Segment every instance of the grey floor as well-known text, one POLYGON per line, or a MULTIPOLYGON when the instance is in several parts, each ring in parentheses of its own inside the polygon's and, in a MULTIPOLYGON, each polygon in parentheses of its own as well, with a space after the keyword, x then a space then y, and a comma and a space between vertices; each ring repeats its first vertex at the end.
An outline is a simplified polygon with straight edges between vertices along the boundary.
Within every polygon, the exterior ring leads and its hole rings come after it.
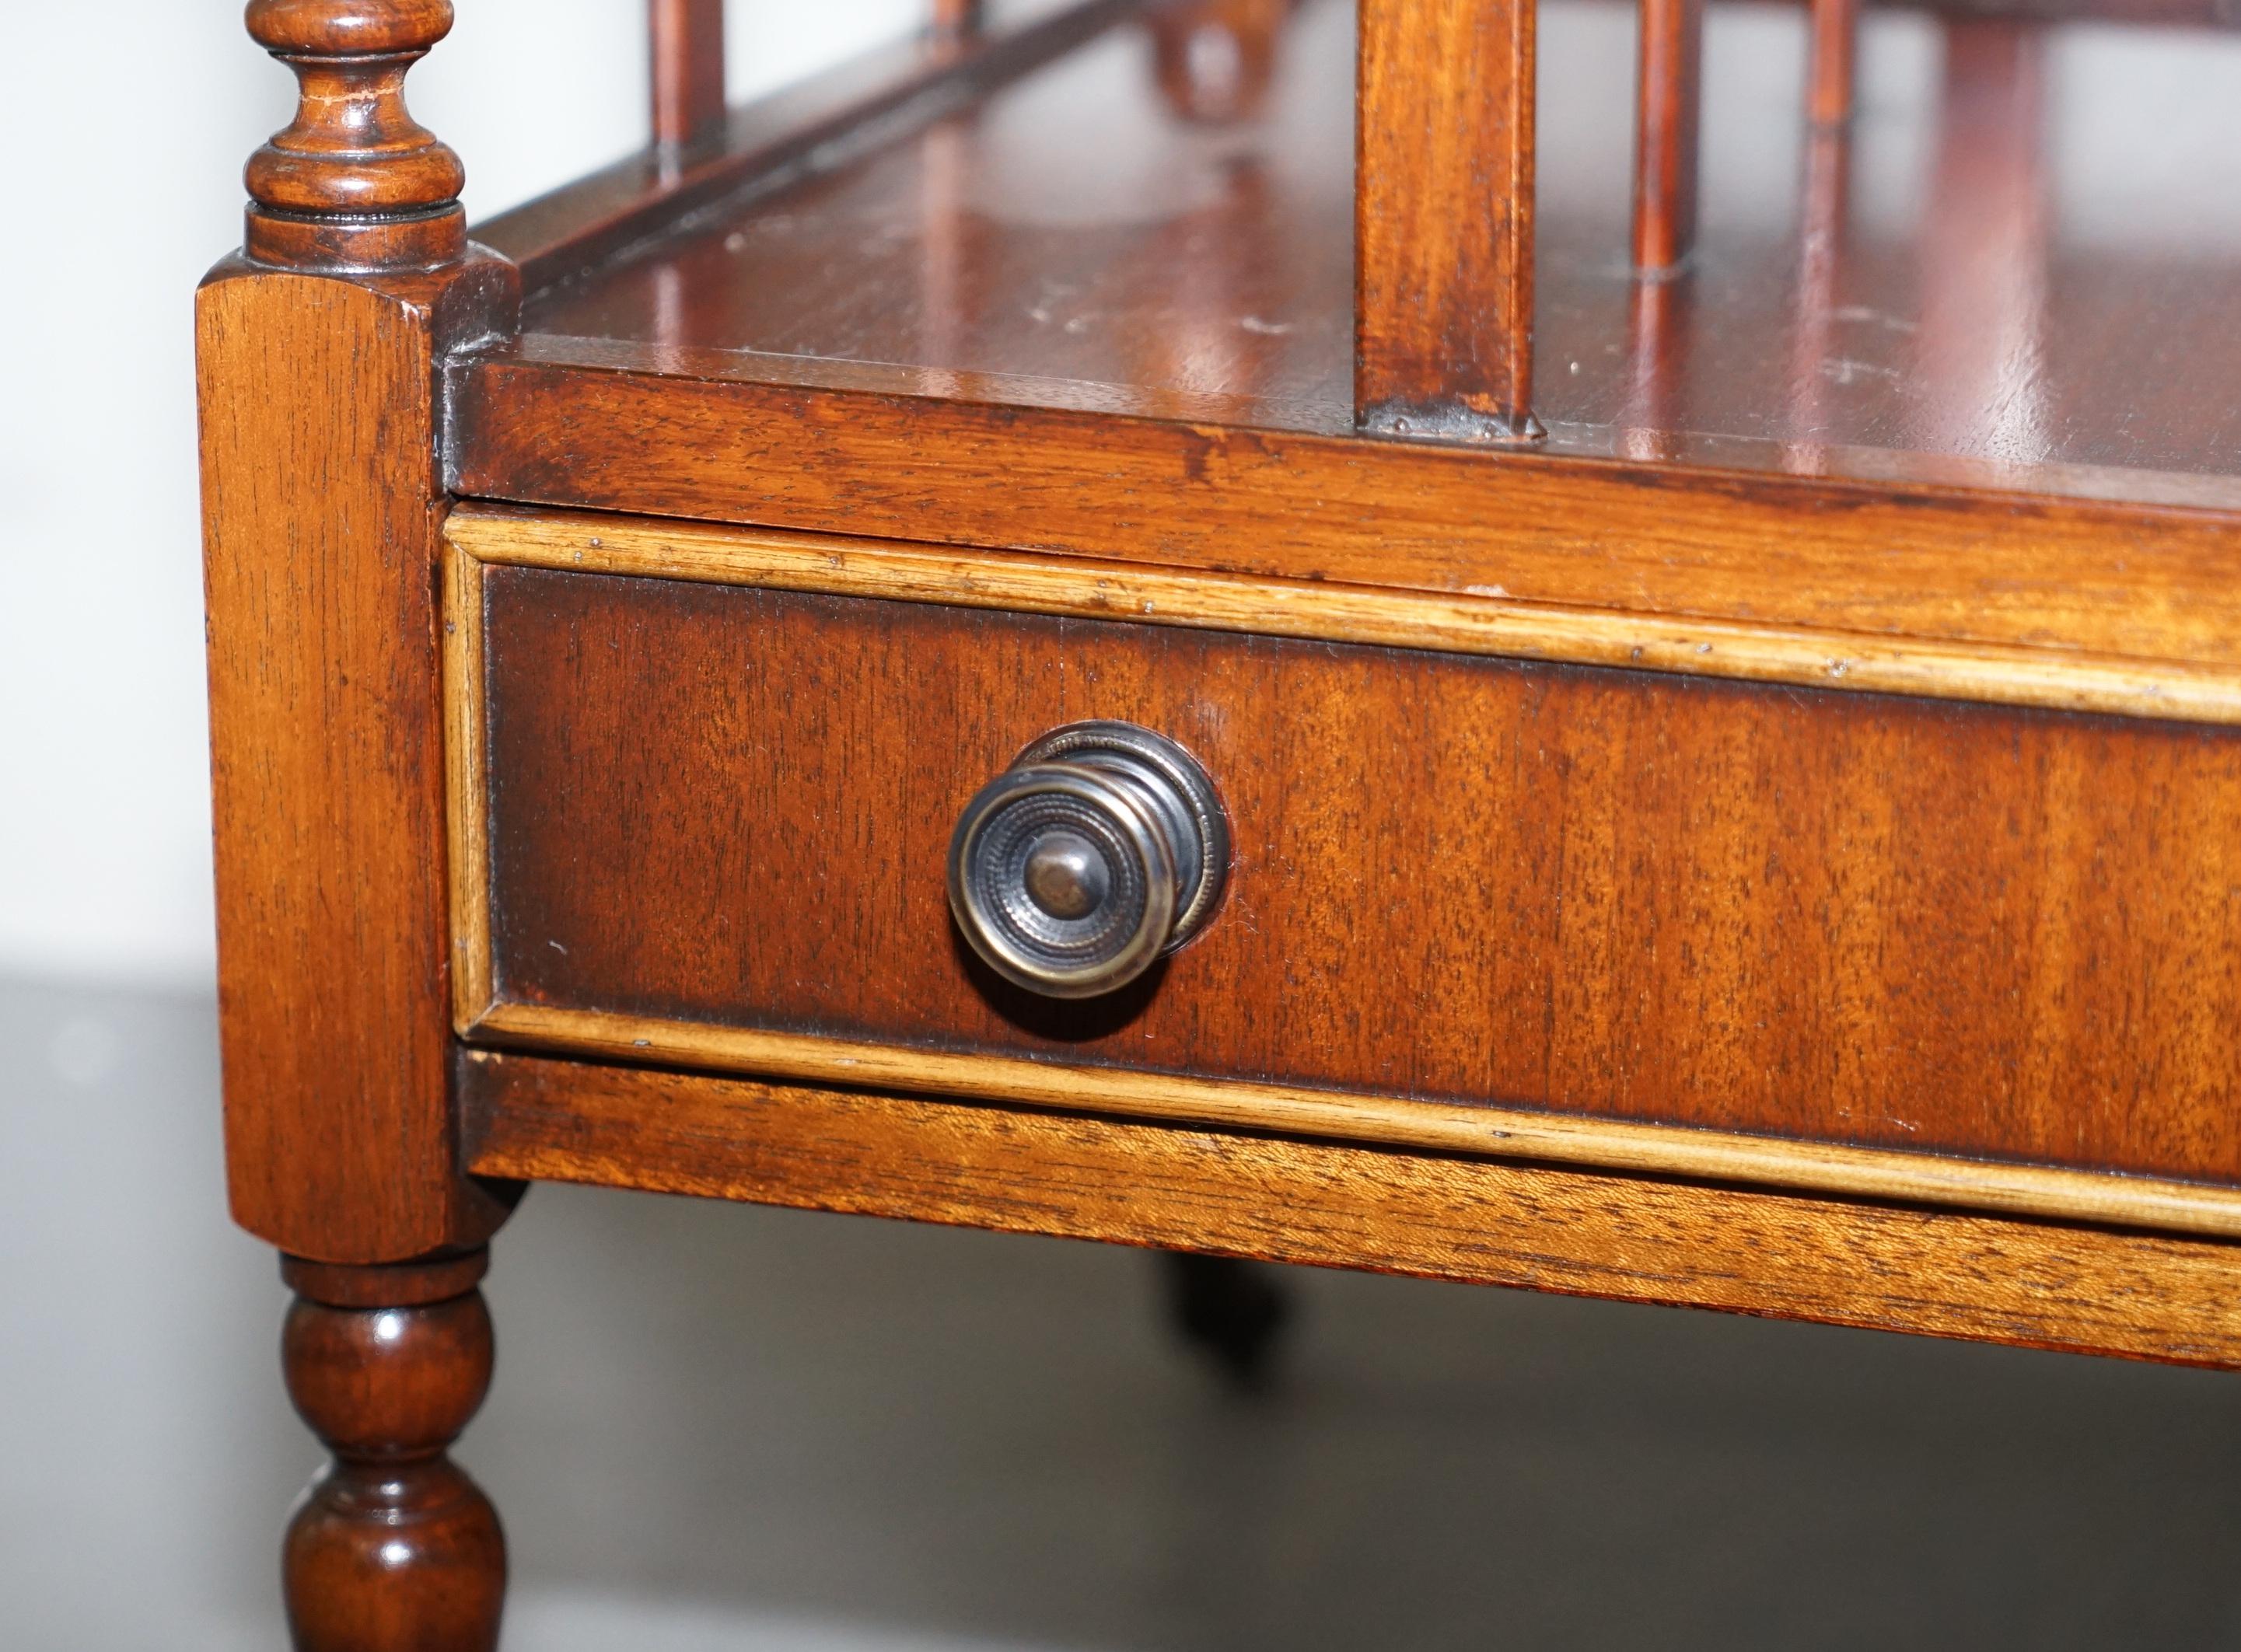
MULTIPOLYGON (((1149 1259, 1096 1247, 542 1187, 502 1236, 490 1290, 502 1343, 498 1388, 460 1453, 505 1510, 516 1559, 512 1652, 1076 1649, 1082 1652, 1310 1652, 1461 1648, 2213 1648, 2241 1645, 2241 1380, 2183 1371, 1333 1274, 1289 1274, 1302 1314, 1287 1375, 1264 1400, 1230 1395, 1164 1335, 1149 1259)), ((279 1516, 314 1456, 286 1412, 271 1354, 281 1297, 268 1256, 223 1221, 210 1003, 0 983, 0 1647, 33 1651, 278 1648, 271 1555, 279 1516)))

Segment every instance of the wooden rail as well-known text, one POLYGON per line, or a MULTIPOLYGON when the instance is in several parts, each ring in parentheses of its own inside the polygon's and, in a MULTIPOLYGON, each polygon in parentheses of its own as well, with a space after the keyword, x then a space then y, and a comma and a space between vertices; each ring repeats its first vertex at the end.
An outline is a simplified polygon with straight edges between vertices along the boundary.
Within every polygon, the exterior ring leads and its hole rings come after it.
POLYGON ((915 124, 930 123, 1027 74, 1144 10, 1150 0, 1075 0, 1019 23, 994 23, 956 37, 927 35, 879 48, 776 94, 733 110, 687 144, 662 144, 476 226, 475 239, 512 259, 530 292, 552 284, 672 230, 692 214, 739 194, 837 164, 915 124))

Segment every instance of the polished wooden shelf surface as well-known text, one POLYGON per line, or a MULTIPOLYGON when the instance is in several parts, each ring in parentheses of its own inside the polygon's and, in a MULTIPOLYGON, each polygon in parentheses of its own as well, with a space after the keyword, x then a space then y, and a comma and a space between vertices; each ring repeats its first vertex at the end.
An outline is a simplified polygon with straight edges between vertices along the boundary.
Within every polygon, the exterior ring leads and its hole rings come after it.
MULTIPOLYGON (((1556 451, 1876 479, 1945 482, 2171 503, 2241 505, 2241 260, 2208 163, 2241 144, 2241 101, 2177 101, 2167 123, 2126 124, 2117 164, 2099 142, 2124 87, 2189 77, 2234 39, 2193 30, 1870 17, 1863 107, 1847 145, 1810 139, 1781 46, 1803 23, 1777 9, 1737 8, 1709 47, 1704 224, 1699 251, 1677 279, 1637 282, 1627 267, 1631 10, 1597 0, 1551 0, 1544 23, 1537 406, 1556 451)), ((916 393, 1332 433, 1350 427, 1352 17, 1341 0, 1309 0, 1285 35, 1258 118, 1190 119, 1141 25, 1127 23, 957 114, 786 189, 766 191, 531 299, 522 350, 701 378, 901 369, 916 393)))

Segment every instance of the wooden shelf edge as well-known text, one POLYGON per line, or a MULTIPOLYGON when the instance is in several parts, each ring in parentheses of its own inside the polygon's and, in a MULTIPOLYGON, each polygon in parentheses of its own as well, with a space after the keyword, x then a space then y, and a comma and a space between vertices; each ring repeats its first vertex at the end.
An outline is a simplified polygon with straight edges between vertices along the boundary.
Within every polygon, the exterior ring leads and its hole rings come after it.
POLYGON ((2203 1241, 1644 1178, 1641 1176, 1068 1114, 470 1051, 460 1059, 465 1131, 472 1169, 488 1176, 592 1184, 1378 1271, 2183 1363, 2241 1367, 2241 1249, 2203 1241))
POLYGON ((2241 668, 2241 514, 2097 499, 2062 499, 1460 449, 821 387, 686 378, 563 365, 498 354, 463 364, 453 377, 452 492, 472 498, 1291 579, 1873 637, 2015 645, 2065 653, 2241 668))
POLYGON ((1013 554, 994 555, 849 538, 790 535, 683 523, 464 506, 449 518, 447 542, 465 558, 492 564, 836 594, 1677 674, 2220 725, 2241 724, 2241 672, 2173 661, 2129 659, 2009 645, 1874 636, 1763 624, 1510 602, 1494 598, 1013 554))
POLYGON ((2215 1239, 2241 1239, 2241 1189, 2166 1179, 1848 1146, 1594 1117, 922 1048, 502 1001, 460 1026, 461 1037, 481 1044, 707 1071, 768 1080, 838 1085, 1421 1150, 1495 1160, 1528 1161, 1841 1197, 1890 1201, 2010 1216, 2093 1223, 2215 1239))

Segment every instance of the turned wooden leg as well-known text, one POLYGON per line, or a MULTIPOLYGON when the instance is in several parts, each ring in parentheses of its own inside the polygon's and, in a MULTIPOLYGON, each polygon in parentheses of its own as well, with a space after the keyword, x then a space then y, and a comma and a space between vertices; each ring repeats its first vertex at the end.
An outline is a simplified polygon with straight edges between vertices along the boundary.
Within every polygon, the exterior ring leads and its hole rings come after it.
POLYGON ((497 1644, 505 1575, 505 1538, 492 1502, 445 1453, 482 1403, 493 1370, 492 1321, 478 1287, 487 1254, 479 1251, 440 1262, 390 1267, 340 1267, 286 1260, 282 1274, 298 1295, 286 1319, 282 1350, 288 1391, 299 1414, 334 1455, 298 1504, 284 1546, 284 1591, 293 1642, 303 1652, 490 1652, 497 1644))
POLYGON ((1183 1338, 1206 1353, 1228 1379, 1240 1388, 1252 1393, 1267 1388, 1281 1337, 1292 1313, 1292 1298, 1273 1268, 1241 1259, 1185 1253, 1165 1253, 1168 1308, 1172 1322, 1183 1338))

